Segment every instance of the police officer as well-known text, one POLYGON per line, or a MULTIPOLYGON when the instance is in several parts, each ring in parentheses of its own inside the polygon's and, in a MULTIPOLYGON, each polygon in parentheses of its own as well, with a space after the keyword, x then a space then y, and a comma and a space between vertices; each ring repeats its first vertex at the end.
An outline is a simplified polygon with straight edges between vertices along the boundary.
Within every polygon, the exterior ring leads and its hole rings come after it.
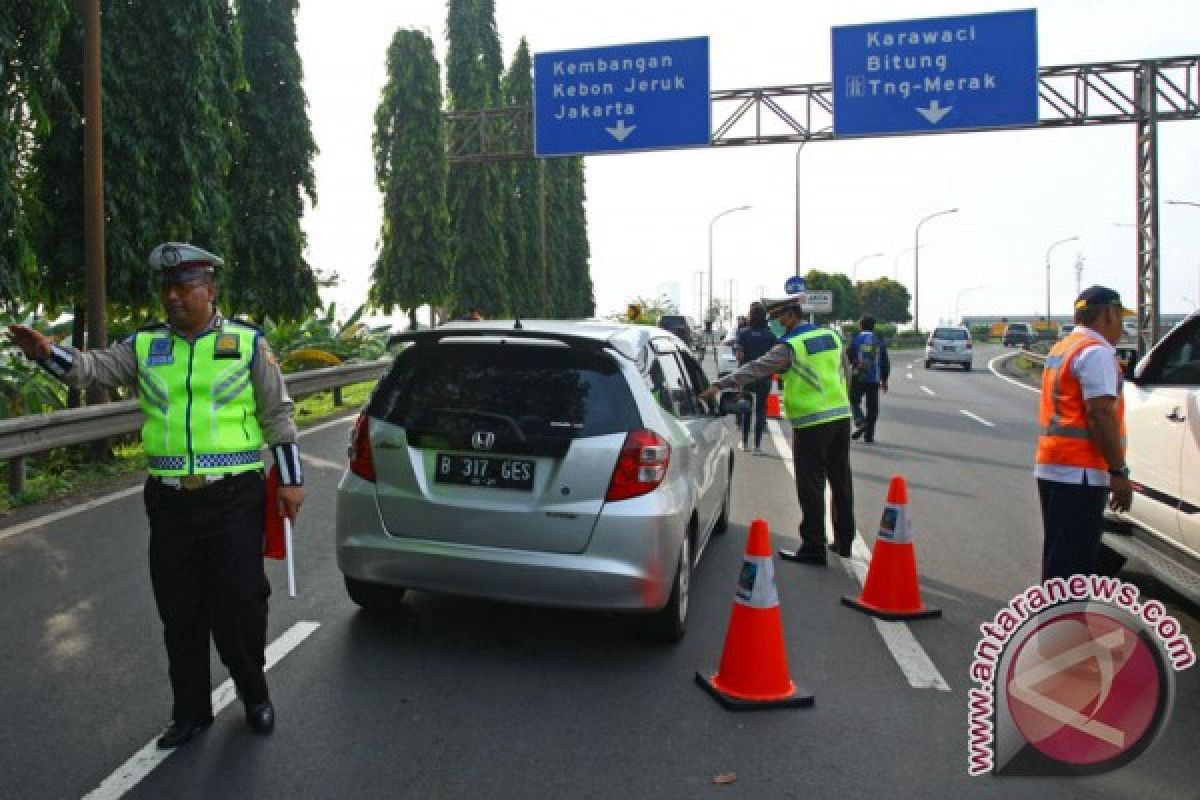
POLYGON ((276 720, 264 673, 269 586, 263 567, 265 496, 262 447, 269 442, 281 475, 278 512, 294 521, 305 496, 292 404, 280 369, 260 329, 222 316, 216 305, 219 257, 192 245, 172 242, 157 246, 148 259, 156 274, 168 322, 148 325, 111 348, 82 352, 60 345, 24 325, 9 326, 14 344, 71 388, 135 386, 146 420, 141 432, 149 471, 143 495, 150 525, 149 562, 154 595, 163 626, 173 698, 172 720, 156 743, 161 749, 179 747, 207 728, 213 721, 208 641, 211 636, 245 706, 246 722, 255 733, 271 734, 276 720))
POLYGON ((793 296, 765 302, 768 316, 779 321, 786 331, 778 345, 711 385, 700 396, 712 400, 721 389, 744 385, 777 373, 784 376, 784 408, 793 432, 792 443, 796 489, 803 516, 799 527, 802 546, 796 551, 780 551, 781 558, 818 566, 826 564, 824 488, 828 481, 832 495, 834 542, 828 548, 844 557, 849 557, 855 535, 852 477, 849 462, 851 411, 847 389, 849 366, 841 339, 834 331, 804 322, 800 297, 793 296))

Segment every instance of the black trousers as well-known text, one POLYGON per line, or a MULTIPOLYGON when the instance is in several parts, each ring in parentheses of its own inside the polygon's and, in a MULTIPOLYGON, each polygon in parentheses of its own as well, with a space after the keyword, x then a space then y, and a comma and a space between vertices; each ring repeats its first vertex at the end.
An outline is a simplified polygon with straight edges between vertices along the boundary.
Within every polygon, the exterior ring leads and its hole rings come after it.
POLYGON ((195 491, 167 488, 152 477, 147 480, 143 494, 150 525, 149 564, 155 598, 163 628, 174 701, 172 718, 179 722, 211 720, 210 635, 244 703, 253 704, 270 699, 264 674, 269 585, 262 565, 265 510, 265 482, 261 472, 249 472, 230 477, 195 491))
MULTIPOLYGON (((760 446, 767 423, 767 402, 771 387, 771 377, 766 378, 746 385, 742 389, 754 392, 754 406, 752 411, 754 418, 754 447, 760 446)), ((748 444, 751 427, 751 412, 747 412, 741 415, 741 431, 743 444, 748 444)))
POLYGON ((852 475, 849 462, 851 419, 845 418, 805 428, 794 428, 792 444, 796 487, 802 514, 799 530, 802 551, 824 555, 826 546, 824 490, 828 481, 832 496, 832 519, 835 541, 839 547, 849 547, 853 542, 855 534, 852 475))
POLYGON ((1109 494, 1108 486, 1063 483, 1039 478, 1037 482, 1043 521, 1044 534, 1042 568, 1042 580, 1056 577, 1067 578, 1074 574, 1095 574, 1103 526, 1103 514, 1109 494))
POLYGON ((880 387, 878 383, 872 383, 853 381, 850 387, 850 398, 852 411, 856 425, 863 427, 865 441, 873 441, 875 437, 875 431, 879 410, 879 397, 880 387), (865 397, 866 407, 865 415, 862 409, 862 402, 865 397))

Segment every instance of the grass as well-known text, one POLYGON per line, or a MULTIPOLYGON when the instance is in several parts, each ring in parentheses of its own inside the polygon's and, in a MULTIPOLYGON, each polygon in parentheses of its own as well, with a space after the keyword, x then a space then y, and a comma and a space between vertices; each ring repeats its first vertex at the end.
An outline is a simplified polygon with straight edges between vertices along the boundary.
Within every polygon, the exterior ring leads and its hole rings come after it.
MULTIPOLYGON (((6 484, 0 492, 0 513, 23 507, 57 500, 82 490, 101 487, 121 478, 145 472, 145 456, 140 442, 114 445, 111 460, 99 461, 87 458, 85 446, 55 451, 27 459, 27 477, 24 491, 16 495, 10 494, 6 484)), ((342 387, 342 406, 334 405, 333 392, 321 392, 296 401, 295 416, 297 426, 302 429, 360 407, 364 404, 375 384, 369 382, 342 387)))

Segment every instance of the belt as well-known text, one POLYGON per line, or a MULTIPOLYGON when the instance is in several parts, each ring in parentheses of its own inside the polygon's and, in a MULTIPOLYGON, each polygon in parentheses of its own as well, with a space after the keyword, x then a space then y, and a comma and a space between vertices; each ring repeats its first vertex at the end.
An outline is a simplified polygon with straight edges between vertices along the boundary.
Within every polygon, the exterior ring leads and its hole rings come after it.
POLYGON ((229 477, 233 477, 236 473, 225 473, 221 474, 208 474, 177 476, 153 476, 155 480, 163 486, 174 489, 190 490, 198 490, 229 477))

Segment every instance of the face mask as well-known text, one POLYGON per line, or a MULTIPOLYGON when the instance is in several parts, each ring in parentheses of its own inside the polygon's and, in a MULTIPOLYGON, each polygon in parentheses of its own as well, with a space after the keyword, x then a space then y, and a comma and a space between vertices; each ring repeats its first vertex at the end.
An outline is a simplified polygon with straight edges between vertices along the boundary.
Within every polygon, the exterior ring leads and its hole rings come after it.
POLYGON ((781 323, 776 319, 772 319, 768 321, 768 326, 773 334, 777 337, 784 335, 786 331, 781 323))

